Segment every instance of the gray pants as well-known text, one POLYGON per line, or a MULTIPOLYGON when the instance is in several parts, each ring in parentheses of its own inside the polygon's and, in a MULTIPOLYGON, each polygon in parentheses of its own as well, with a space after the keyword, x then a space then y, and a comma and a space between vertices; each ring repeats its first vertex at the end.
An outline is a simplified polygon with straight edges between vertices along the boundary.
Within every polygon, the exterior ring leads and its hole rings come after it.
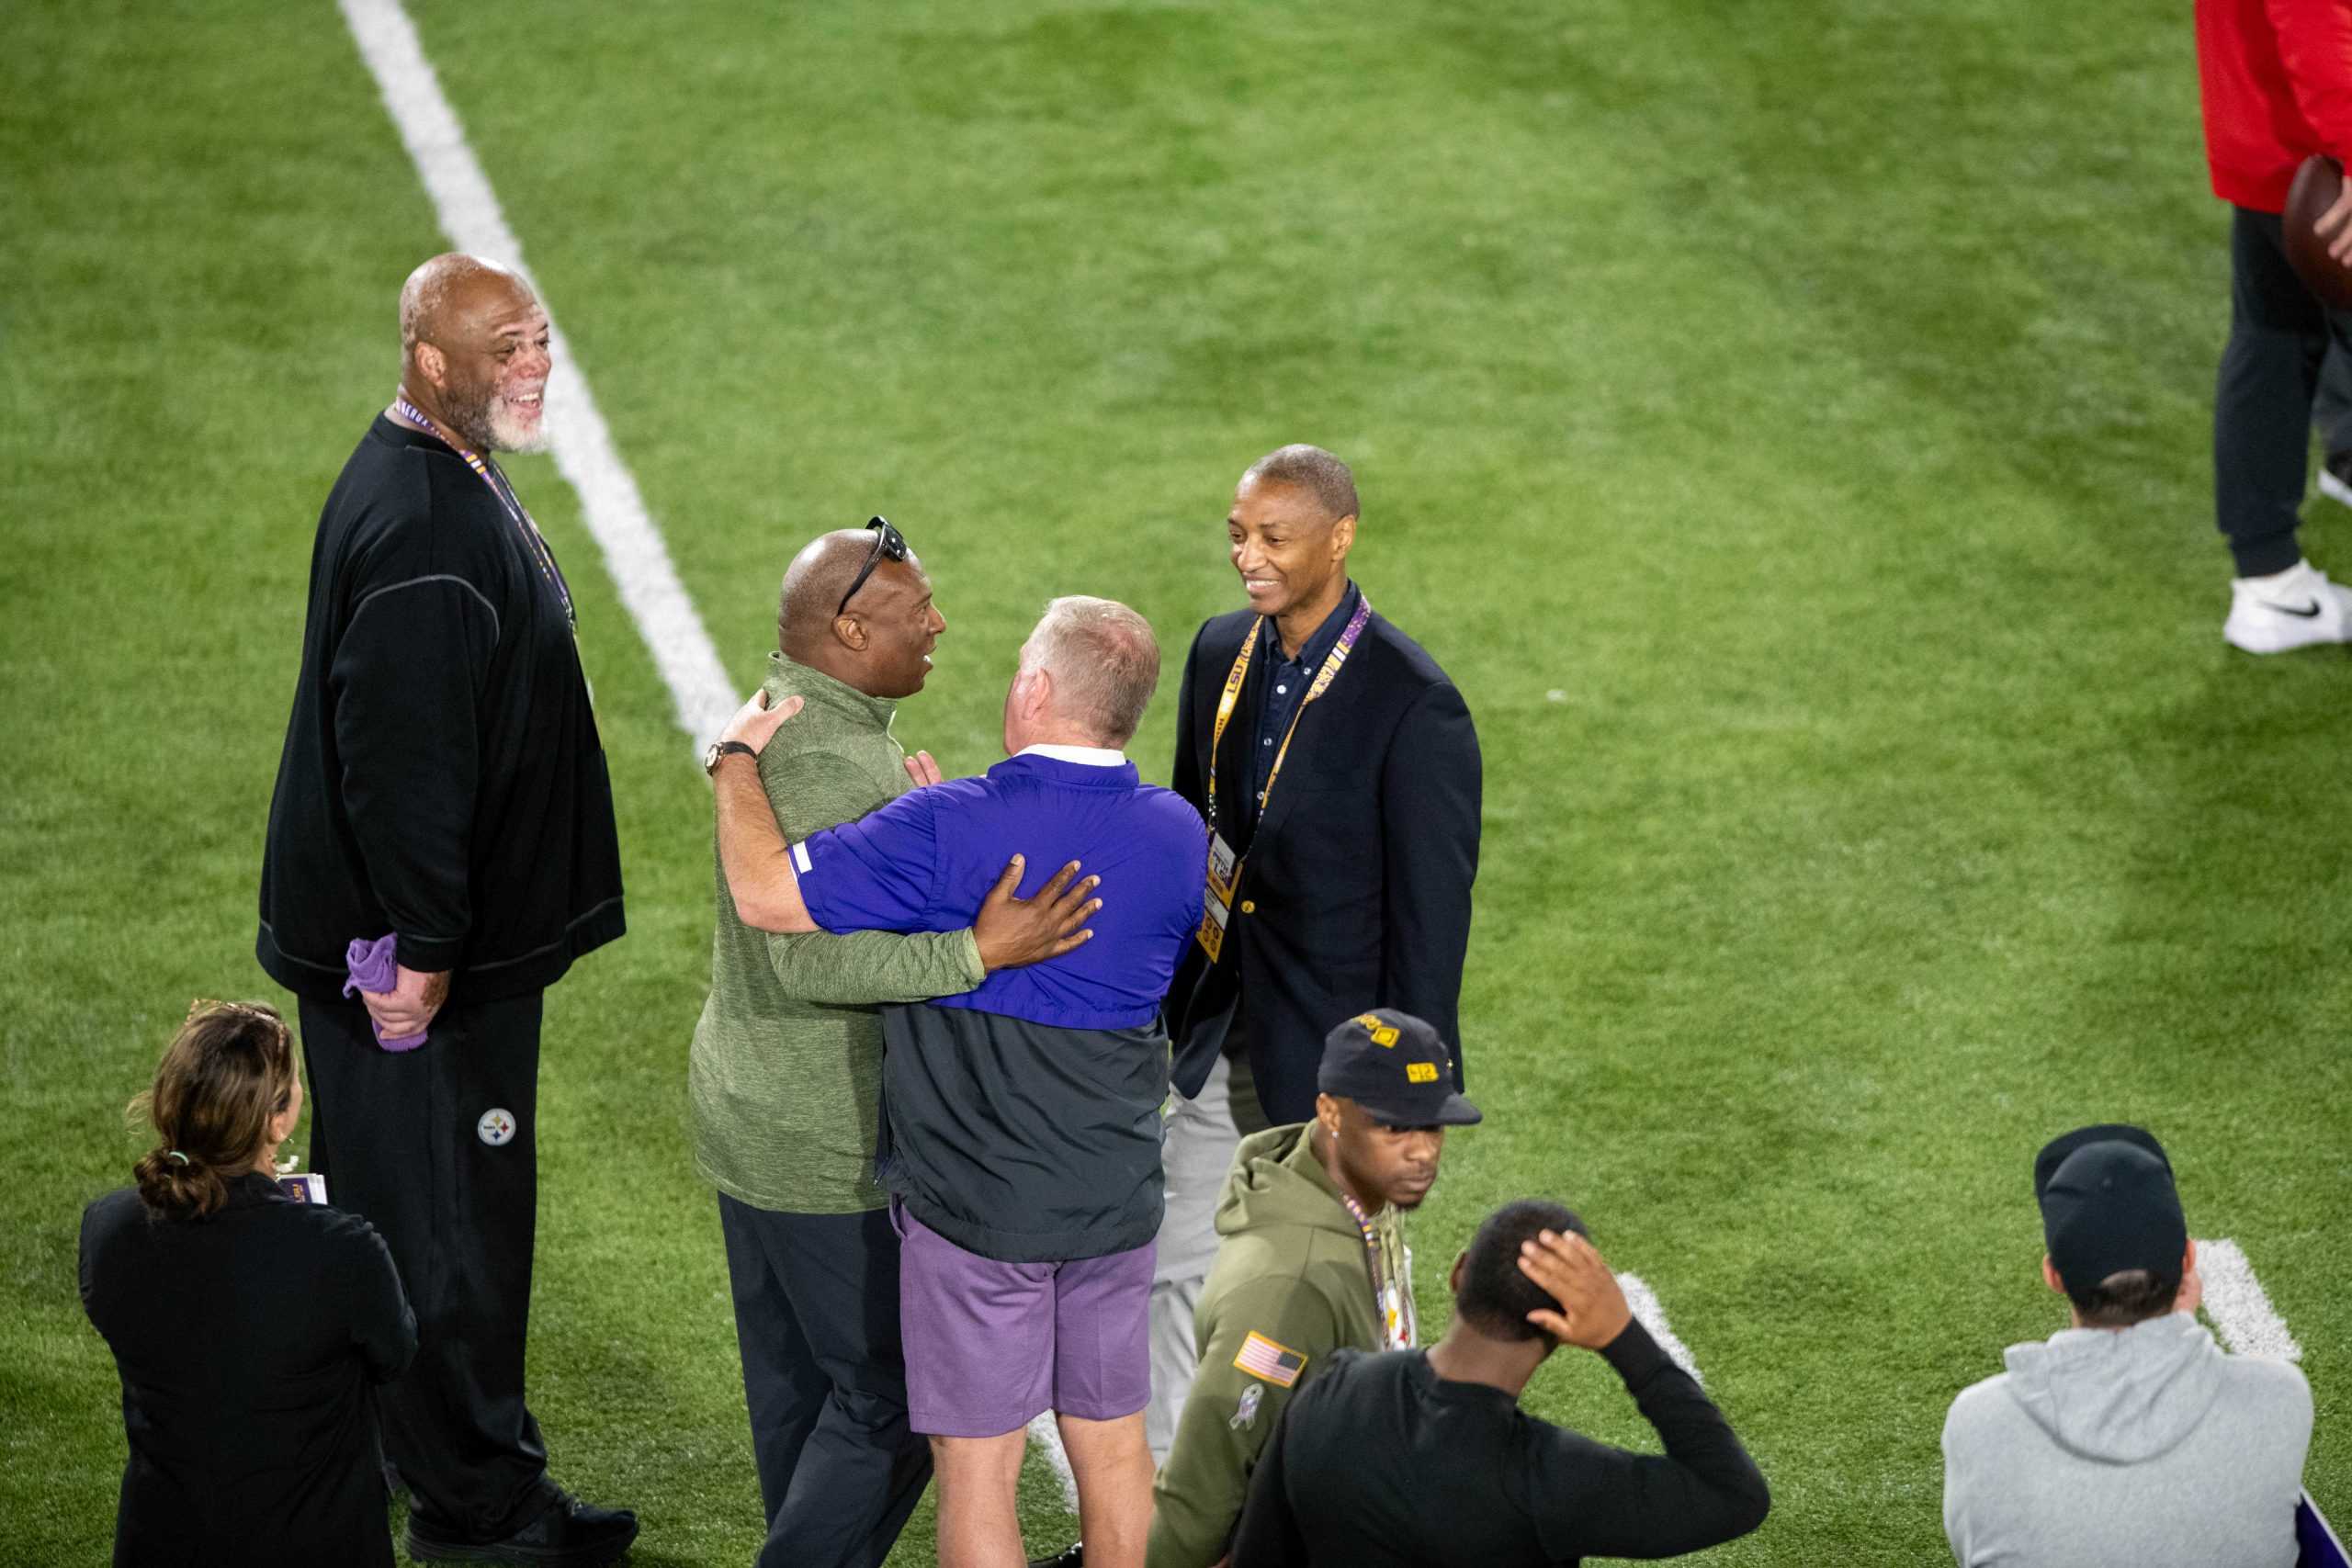
POLYGON ((1176 1097, 1162 1131, 1167 1208, 1158 1239, 1149 1328, 1152 1397, 1145 1411, 1147 1440, 1157 1464, 1165 1462, 1198 1362, 1195 1319, 1201 1292, 1218 1248, 1213 1217, 1241 1135, 1266 1126, 1245 1058, 1218 1058, 1196 1100, 1176 1097))

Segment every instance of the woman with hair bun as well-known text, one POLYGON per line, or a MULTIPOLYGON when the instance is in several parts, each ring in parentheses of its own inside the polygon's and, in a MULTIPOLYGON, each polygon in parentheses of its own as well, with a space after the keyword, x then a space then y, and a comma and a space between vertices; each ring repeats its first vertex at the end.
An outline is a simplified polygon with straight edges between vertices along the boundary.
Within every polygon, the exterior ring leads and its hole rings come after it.
POLYGON ((274 1160, 299 1119, 303 1100, 290 1030, 272 1008, 249 1003, 199 1003, 164 1055, 152 1089, 131 1102, 131 1115, 153 1124, 158 1143, 133 1166, 136 1185, 101 1196, 85 1210, 80 1240, 80 1290, 86 1312, 119 1362, 128 1442, 113 1559, 119 1568, 204 1568, 275 1560, 350 1568, 389 1568, 393 1562, 369 1387, 400 1375, 416 1349, 415 1323, 385 1244, 362 1218, 298 1200, 278 1185, 274 1160))

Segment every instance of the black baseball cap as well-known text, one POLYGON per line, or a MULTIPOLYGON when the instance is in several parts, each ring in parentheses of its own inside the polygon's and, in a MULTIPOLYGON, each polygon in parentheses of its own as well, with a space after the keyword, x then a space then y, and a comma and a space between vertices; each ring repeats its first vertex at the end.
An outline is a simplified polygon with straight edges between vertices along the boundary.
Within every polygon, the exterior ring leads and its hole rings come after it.
POLYGON ((2143 1269, 2165 1280, 2177 1281, 2188 1238, 2169 1159, 2156 1139, 2143 1128, 2123 1124, 2098 1124, 2076 1130, 2050 1142, 2037 1156, 2034 1170, 2035 1193, 2042 1213, 2048 1255, 2069 1292, 2088 1292, 2113 1273, 2143 1269))
POLYGON ((1433 1027, 1419 1018, 1390 1009, 1378 1009, 1353 1017, 1329 1032, 1318 1072, 1318 1089, 1324 1093, 1354 1100, 1377 1121, 1389 1126, 1470 1125, 1482 1121, 1480 1110, 1454 1090, 1453 1058, 1433 1027))

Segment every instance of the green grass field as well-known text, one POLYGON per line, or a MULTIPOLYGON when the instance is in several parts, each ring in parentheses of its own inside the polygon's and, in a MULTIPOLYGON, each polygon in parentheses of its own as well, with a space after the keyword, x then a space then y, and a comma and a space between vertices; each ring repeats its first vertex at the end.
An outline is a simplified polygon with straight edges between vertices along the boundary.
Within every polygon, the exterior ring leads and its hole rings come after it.
MULTIPOLYGON (((1198 619, 1239 604, 1220 524, 1235 475, 1274 444, 1313 439, 1353 461, 1366 499, 1357 580, 1453 672, 1481 727, 1487 814, 1463 1029, 1485 1127, 1459 1135, 1415 1231, 1425 1324, 1442 1324, 1442 1263, 1495 1202, 1545 1192, 1583 1209, 1612 1262, 1648 1280, 1774 1485, 1774 1515, 1721 1564, 1922 1563, 1943 1560, 1938 1431, 1953 1393, 2064 1319, 2041 1283, 2029 1162, 2043 1138, 2086 1120, 2143 1121, 2172 1148, 2196 1235, 2236 1238, 2301 1345, 2319 1414, 2306 1483, 2339 1521, 2352 1515, 2352 823, 2343 782, 2352 660, 2335 649, 2254 661, 2221 644, 2228 561, 2210 526, 2208 399, 2225 313, 2224 212, 2205 189, 2188 17, 2112 0, 1743 7, 1709 0, 1307 4, 497 5, 420 0, 418 28, 732 675, 748 689, 771 638, 775 579, 803 538, 886 511, 922 550, 953 629, 899 732, 966 773, 993 761, 999 697, 1019 637, 1050 593, 1117 595, 1152 616, 1172 666, 1138 752, 1165 779, 1174 667, 1198 619)), ((0 1219, 0 1560, 103 1562, 124 1450, 114 1369, 74 1292, 79 1208, 128 1176, 121 1111, 193 996, 271 996, 250 955, 260 840, 293 677, 316 508, 397 369, 392 299, 408 267, 443 246, 432 208, 333 6, 26 2, 0 15, 0 1024, 11 1176, 0 1219)), ((631 931, 550 994, 533 1388, 561 1480, 642 1512, 641 1565, 748 1562, 759 1520, 714 1203, 689 1166, 683 1080, 710 926, 707 795, 658 675, 550 463, 520 460, 516 479, 571 570, 621 814, 631 931)), ((1647 1435, 1594 1358, 1561 1356, 1530 1391, 1534 1409, 1623 1443, 1647 1435)), ((2352 518, 2318 501, 2304 539, 2318 563, 2352 572, 2352 518)), ((1075 1528, 1033 1465, 1031 1544, 1058 1546, 1075 1528)), ((928 1504, 893 1562, 930 1561, 928 1504)))

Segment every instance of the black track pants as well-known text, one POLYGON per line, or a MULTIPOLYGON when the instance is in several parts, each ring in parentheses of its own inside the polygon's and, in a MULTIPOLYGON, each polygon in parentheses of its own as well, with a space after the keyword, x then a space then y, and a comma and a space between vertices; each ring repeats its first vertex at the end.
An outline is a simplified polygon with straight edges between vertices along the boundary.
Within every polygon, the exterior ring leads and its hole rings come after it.
POLYGON ((541 1434, 525 1402, 524 1374, 536 1218, 536 1096, 542 995, 526 997, 446 1008, 432 1022, 426 1045, 400 1055, 379 1049, 360 1004, 300 1001, 300 1020, 311 1090, 311 1167, 326 1177, 330 1203, 367 1217, 387 1242, 417 1317, 420 1350, 407 1373, 378 1393, 384 1451, 413 1492, 413 1506, 436 1537, 494 1540, 529 1522, 552 1498, 541 1434))
MULTIPOLYGON (((2352 319, 2328 310, 2304 288, 2285 257, 2280 217, 2233 208, 2231 333, 2220 365, 2214 414, 2214 479, 2218 525, 2229 542, 2238 576, 2261 576, 2286 570, 2301 557, 2297 529, 2307 480, 2308 435, 2327 349, 2336 346, 2335 378, 2346 377, 2345 355, 2352 345, 2352 319)), ((2352 449, 2352 427, 2328 432, 2329 452, 2352 449)), ((2324 412, 2349 426, 2340 396, 2328 397, 2324 412)))

